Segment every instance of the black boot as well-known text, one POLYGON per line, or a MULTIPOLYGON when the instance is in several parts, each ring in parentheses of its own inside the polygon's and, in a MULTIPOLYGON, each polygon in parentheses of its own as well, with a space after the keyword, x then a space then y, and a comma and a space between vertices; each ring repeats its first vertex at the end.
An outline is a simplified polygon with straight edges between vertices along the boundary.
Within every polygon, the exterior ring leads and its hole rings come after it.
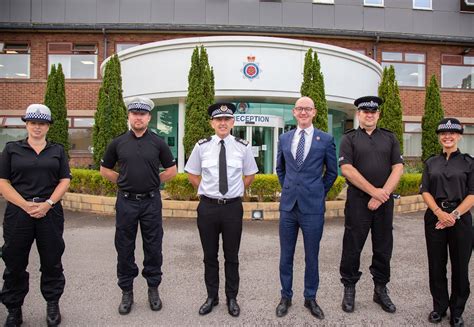
POLYGON ((162 302, 159 295, 158 288, 156 287, 149 287, 148 290, 148 298, 151 310, 156 311, 157 311, 161 310, 162 306, 162 302))
POLYGON ((47 325, 50 326, 58 326, 61 322, 61 316, 58 301, 48 301, 47 304, 47 325))
POLYGON ((133 290, 129 291, 122 291, 122 299, 118 309, 119 313, 119 314, 124 315, 128 314, 131 311, 133 303, 133 290))
POLYGON ((356 291, 354 285, 349 285, 344 287, 344 293, 343 297, 342 306, 343 311, 350 313, 354 311, 355 305, 355 295, 356 291))
POLYGON ((19 326, 23 323, 22 316, 22 312, 21 307, 17 307, 19 308, 12 308, 8 309, 8 315, 5 322, 4 326, 7 327, 15 327, 19 326))
POLYGON ((394 313, 396 311, 396 307, 395 306, 391 300, 388 294, 388 290, 385 285, 376 285, 374 290, 373 301, 377 303, 381 306, 383 310, 390 313, 394 313))

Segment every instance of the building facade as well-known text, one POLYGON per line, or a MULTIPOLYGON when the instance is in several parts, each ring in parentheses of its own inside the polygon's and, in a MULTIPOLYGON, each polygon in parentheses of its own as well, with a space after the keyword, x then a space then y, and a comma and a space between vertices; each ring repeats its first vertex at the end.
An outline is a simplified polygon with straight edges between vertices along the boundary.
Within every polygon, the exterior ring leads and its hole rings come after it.
POLYGON ((26 135, 20 118, 30 103, 43 101, 49 67, 61 62, 66 76, 66 91, 73 164, 86 167, 90 162, 91 131, 102 75, 101 67, 110 55, 118 52, 122 65, 124 98, 140 95, 148 96, 156 102, 151 127, 163 136, 172 149, 181 171, 184 163, 182 144, 188 73, 192 50, 201 44, 206 47, 215 75, 216 100, 235 102, 239 109, 233 134, 250 140, 261 172, 273 172, 276 153, 276 142, 278 134, 295 126, 291 113, 292 104, 299 96, 305 52, 310 48, 318 52, 324 77, 329 108, 329 127, 337 142, 344 130, 357 125, 353 100, 360 96, 377 93, 382 67, 394 64, 403 106, 405 156, 418 157, 421 153, 421 118, 424 108, 425 88, 432 74, 438 78, 445 115, 459 118, 466 129, 461 145, 462 150, 474 154, 474 5, 468 0, 191 0, 0 0, 0 148, 8 141, 26 135))

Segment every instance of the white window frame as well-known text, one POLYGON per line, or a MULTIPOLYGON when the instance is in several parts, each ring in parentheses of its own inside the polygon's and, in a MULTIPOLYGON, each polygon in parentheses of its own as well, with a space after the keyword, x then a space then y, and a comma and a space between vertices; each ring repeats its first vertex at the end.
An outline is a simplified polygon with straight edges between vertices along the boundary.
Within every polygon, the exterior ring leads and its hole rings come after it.
POLYGON ((380 3, 377 4, 371 3, 366 2, 369 0, 364 0, 364 6, 377 7, 384 7, 384 0, 379 0, 380 3))
POLYGON ((417 0, 413 0, 413 9, 422 10, 432 10, 432 0, 429 0, 429 7, 423 7, 416 4, 417 0))

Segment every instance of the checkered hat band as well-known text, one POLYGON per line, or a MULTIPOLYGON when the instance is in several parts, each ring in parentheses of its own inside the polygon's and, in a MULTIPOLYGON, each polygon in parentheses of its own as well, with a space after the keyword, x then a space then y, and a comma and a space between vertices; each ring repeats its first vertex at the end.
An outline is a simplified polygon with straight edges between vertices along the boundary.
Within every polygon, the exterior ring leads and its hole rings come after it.
POLYGON ((459 124, 454 123, 450 123, 448 124, 442 124, 438 125, 438 130, 459 130, 457 131, 462 130, 462 126, 459 124))
POLYGON ((151 107, 148 105, 144 103, 134 102, 136 103, 130 103, 128 106, 128 110, 136 110, 151 111, 151 107))
POLYGON ((228 110, 222 111, 221 109, 217 109, 213 111, 211 116, 214 117, 214 116, 226 114, 234 116, 233 115, 233 113, 231 109, 226 109, 228 110))
POLYGON ((27 113, 24 118, 26 120, 40 120, 51 121, 51 116, 47 114, 32 112, 34 113, 27 113))
POLYGON ((358 108, 365 108, 376 109, 378 108, 378 104, 376 102, 372 101, 368 102, 363 102, 358 104, 358 108))

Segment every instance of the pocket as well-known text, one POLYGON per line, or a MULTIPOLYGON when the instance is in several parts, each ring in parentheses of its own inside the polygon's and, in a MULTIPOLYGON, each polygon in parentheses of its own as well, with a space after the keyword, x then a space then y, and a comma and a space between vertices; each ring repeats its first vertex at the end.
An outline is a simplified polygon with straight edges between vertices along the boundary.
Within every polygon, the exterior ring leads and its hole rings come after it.
POLYGON ((237 169, 241 169, 242 167, 242 161, 238 160, 228 160, 227 163, 227 165, 233 168, 237 169))

